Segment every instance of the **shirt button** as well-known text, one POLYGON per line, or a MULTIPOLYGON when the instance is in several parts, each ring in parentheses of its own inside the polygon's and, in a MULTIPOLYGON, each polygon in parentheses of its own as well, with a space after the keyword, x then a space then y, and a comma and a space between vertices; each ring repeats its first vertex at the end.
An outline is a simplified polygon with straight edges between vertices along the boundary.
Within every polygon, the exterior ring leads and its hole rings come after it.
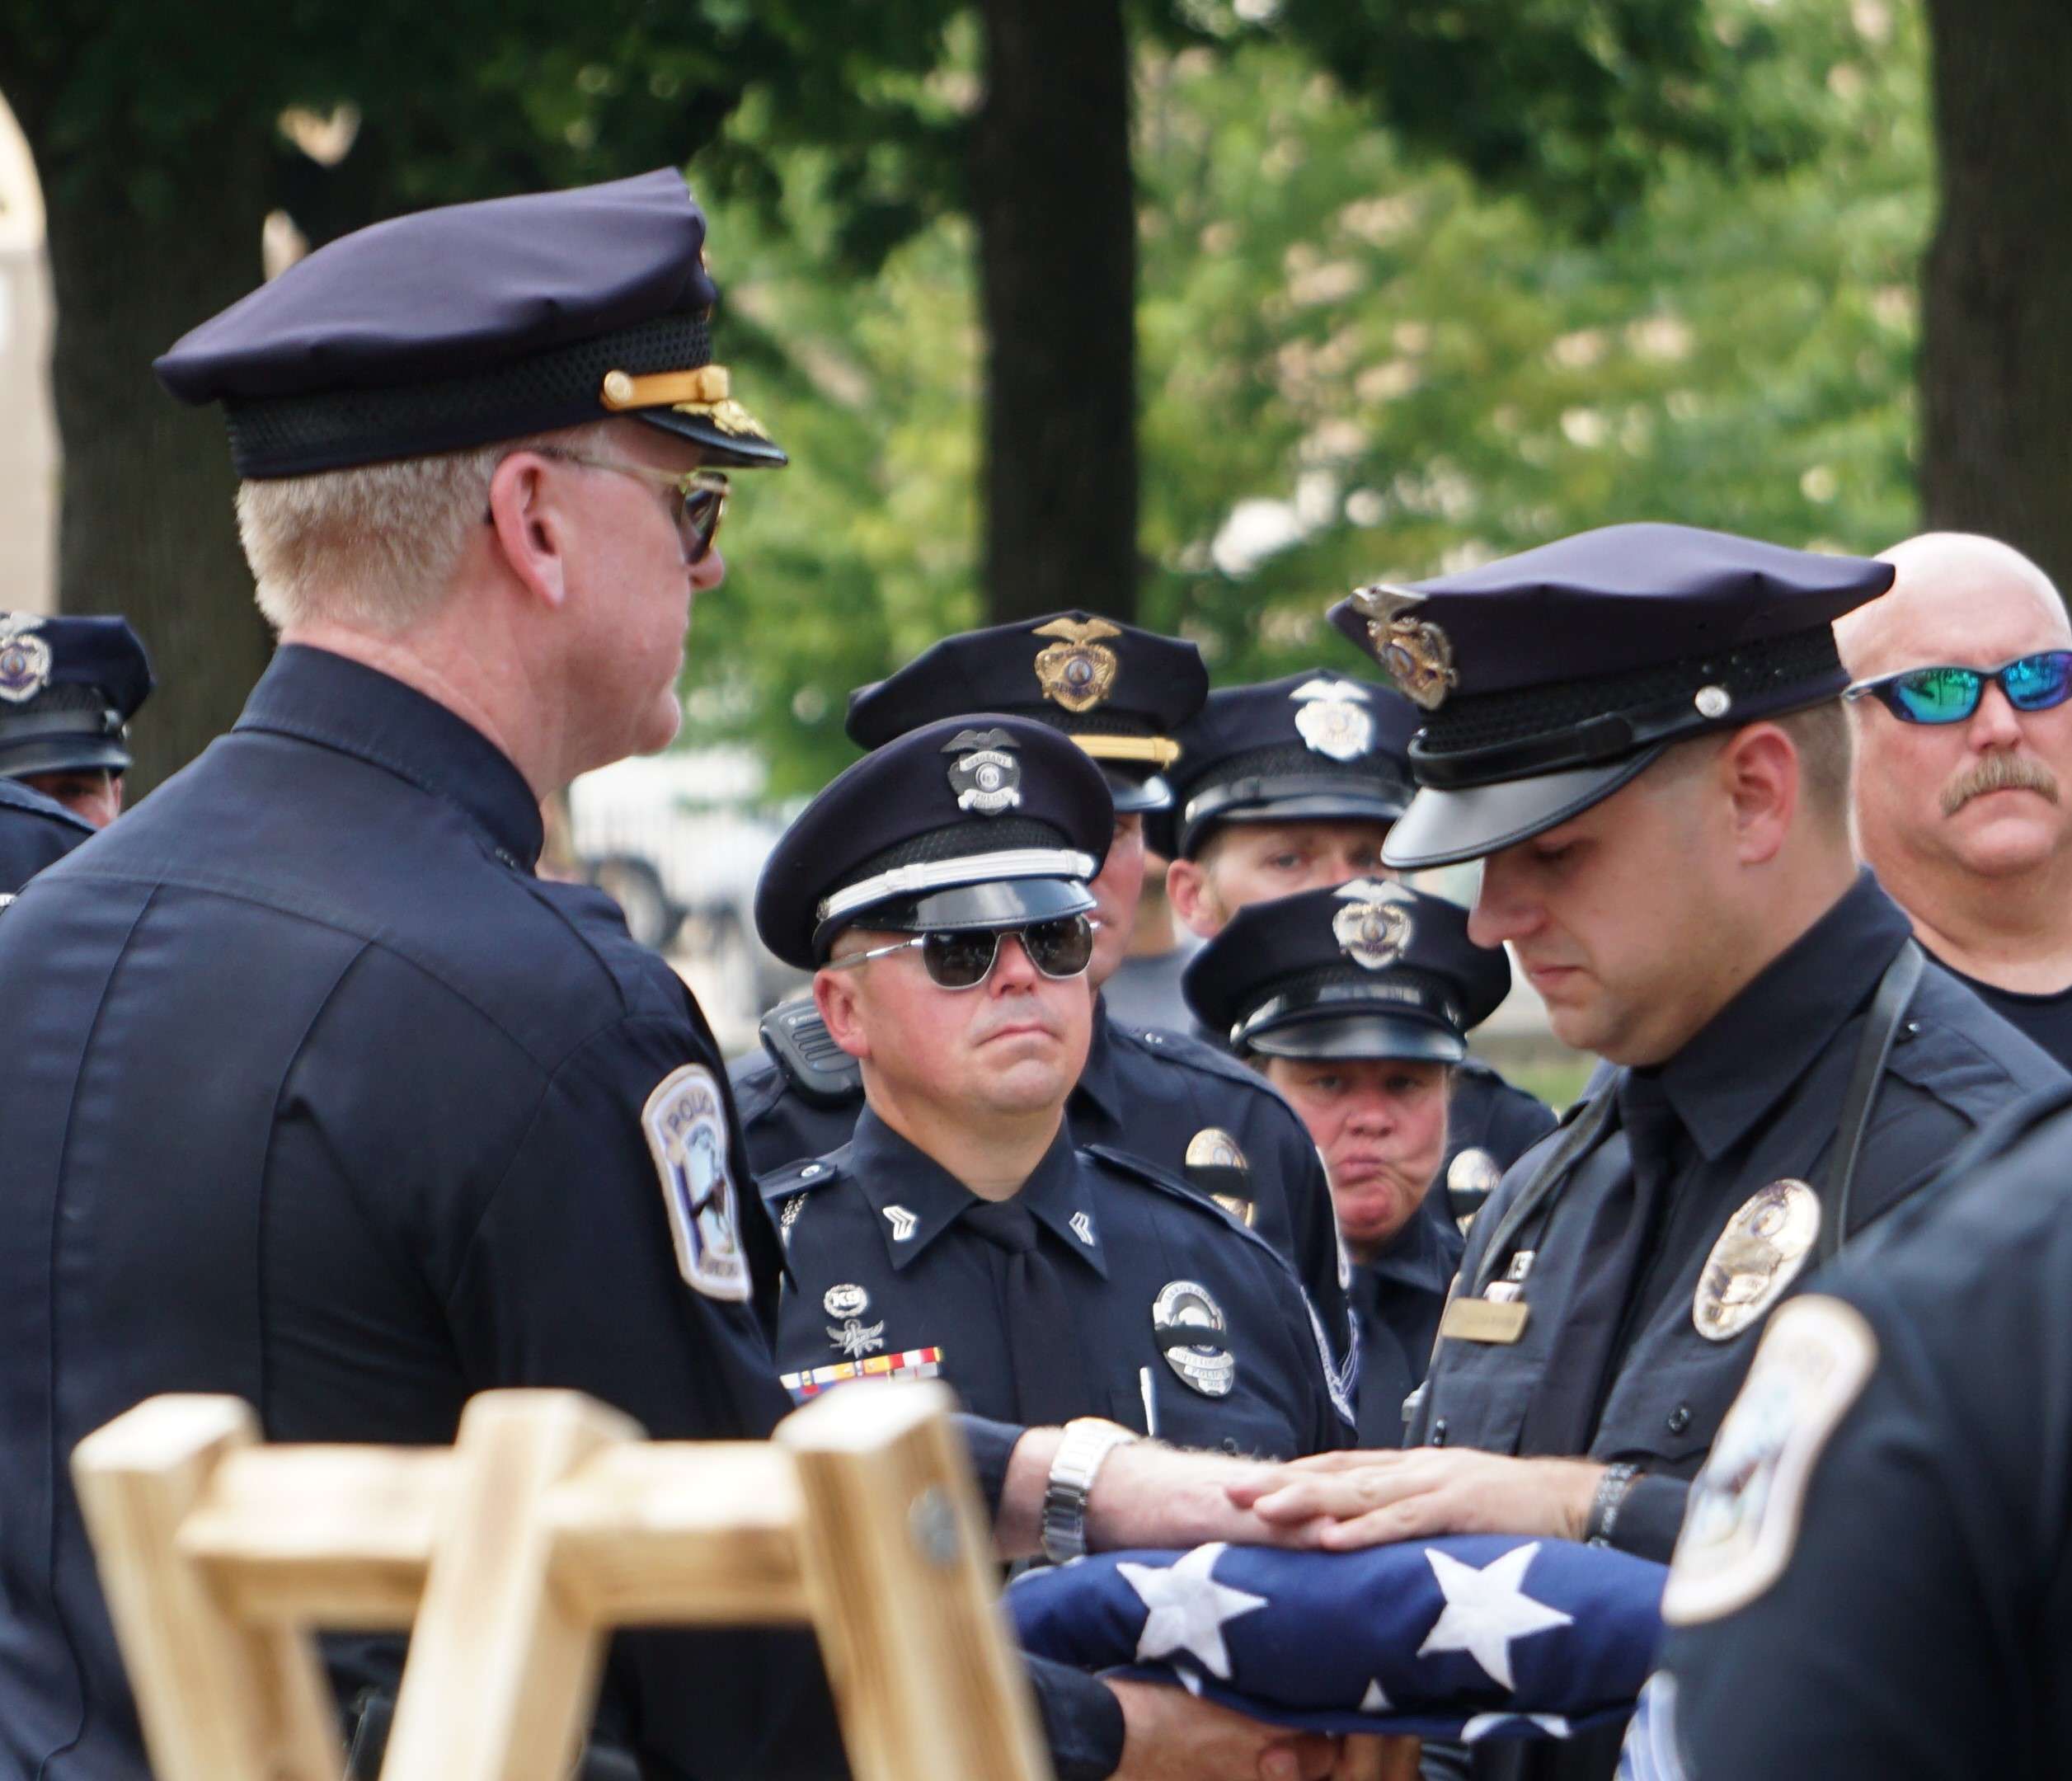
POLYGON ((1666 1426, 1670 1435, 1680 1436, 1687 1431, 1691 1422, 1691 1413, 1688 1404, 1679 1404, 1669 1414, 1666 1419, 1666 1426))
POLYGON ((521 869, 519 862, 516 855, 508 848, 500 847, 495 849, 495 858, 508 867, 514 871, 521 869))
POLYGON ((1447 1444, 1448 1429, 1446 1419, 1442 1417, 1435 1420, 1430 1431, 1429 1444, 1435 1447, 1442 1447, 1447 1444))
POLYGON ((1234 1436, 1225 1436, 1220 1444, 1223 1450, 1228 1454, 1237 1455, 1241 1452, 1240 1444, 1234 1436))
POLYGON ((800 1179, 807 1180, 815 1178, 821 1172, 821 1165, 815 1163, 803 1167, 800 1172, 800 1179))
POLYGON ((1163 1044, 1163 1035, 1155 1031, 1148 1031, 1143 1035, 1145 1044, 1156 1046, 1163 1044))

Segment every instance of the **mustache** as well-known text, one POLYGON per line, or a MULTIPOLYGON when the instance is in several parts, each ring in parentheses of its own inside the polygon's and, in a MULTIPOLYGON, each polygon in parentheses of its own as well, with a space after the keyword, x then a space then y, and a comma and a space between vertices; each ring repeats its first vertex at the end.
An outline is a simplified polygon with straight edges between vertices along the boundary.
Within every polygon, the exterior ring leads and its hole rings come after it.
POLYGON ((2060 801, 2057 778, 2039 762, 2020 755, 1995 754, 1988 755, 1946 787, 1941 796, 1941 808, 1946 816, 1952 815, 1975 797, 2002 790, 2021 789, 2035 792, 2055 805, 2060 801))

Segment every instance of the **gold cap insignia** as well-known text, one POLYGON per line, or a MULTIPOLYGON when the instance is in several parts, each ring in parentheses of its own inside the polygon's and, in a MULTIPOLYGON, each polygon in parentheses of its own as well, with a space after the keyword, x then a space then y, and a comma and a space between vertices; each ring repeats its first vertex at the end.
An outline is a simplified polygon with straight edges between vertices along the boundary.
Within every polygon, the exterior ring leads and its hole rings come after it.
POLYGON ((1400 899, 1405 895, 1394 886, 1360 879, 1346 885, 1337 895, 1347 901, 1332 917, 1332 933, 1342 952, 1365 969, 1380 970, 1397 962, 1412 938, 1414 929, 1411 914, 1400 899))
POLYGON ((1436 710, 1459 681, 1451 642, 1436 623, 1407 615, 1412 609, 1425 603, 1425 594, 1378 584, 1357 590, 1351 597, 1356 609, 1367 618, 1370 641, 1379 662, 1405 694, 1424 710, 1436 710))
POLYGON ((1708 1255, 1695 1293, 1693 1311, 1694 1323, 1699 1335, 1716 1342, 1727 1341, 1756 1323, 1800 1273, 1819 1234, 1822 1210, 1816 1192, 1803 1181, 1784 1177, 1762 1188, 1735 1211, 1708 1255))
POLYGON ((0 698, 12 703, 23 703, 35 697, 48 684, 52 666, 52 654, 47 640, 33 634, 44 623, 40 615, 27 613, 0 613, 0 698))
POLYGON ((1081 714, 1101 704, 1111 694, 1119 671, 1119 657, 1099 640, 1122 635, 1118 627, 1098 618, 1082 622, 1063 618, 1034 629, 1031 635, 1060 639, 1041 650, 1034 660, 1034 670, 1044 696, 1069 712, 1081 714))

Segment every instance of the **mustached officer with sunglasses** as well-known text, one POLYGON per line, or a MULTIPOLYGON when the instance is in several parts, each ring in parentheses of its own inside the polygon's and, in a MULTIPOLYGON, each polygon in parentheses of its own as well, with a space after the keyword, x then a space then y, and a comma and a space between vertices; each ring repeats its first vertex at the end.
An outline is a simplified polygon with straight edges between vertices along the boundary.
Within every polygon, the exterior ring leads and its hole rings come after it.
MULTIPOLYGON (((1181 754, 1173 735, 1203 704, 1209 679, 1197 646, 1080 610, 946 637, 890 677, 852 693, 846 729, 853 741, 876 749, 923 725, 974 709, 1004 711, 1069 736, 1101 771, 1115 809, 1105 860, 1091 882, 1096 930, 1088 980, 1097 994, 1091 1043, 1068 1109, 1079 1141, 1122 1148, 1180 1176, 1233 1211, 1293 1262, 1349 1373, 1353 1365, 1344 1276, 1326 1175, 1299 1117, 1262 1078, 1223 1052, 1184 1034, 1148 1031, 1115 1019, 1098 994, 1128 948, 1144 870, 1147 824, 1171 802, 1168 778, 1181 754)), ((751 1158, 759 1176, 844 1144, 863 1104, 861 1074, 807 1000, 776 1008, 763 1022, 763 1051, 735 1064, 732 1078, 751 1158)))
POLYGON ((1855 683, 1849 690, 1858 759, 1854 792, 1859 845, 1885 889, 1909 912, 1919 943, 2003 1016, 2064 1063, 2072 1064, 2072 627, 2056 589, 2037 566, 2009 547, 1985 538, 1938 533, 1910 540, 1886 554, 1896 573, 1892 590, 1838 623, 1838 646, 1855 683))
POLYGON ((1081 1144, 1064 1112, 1093 1032, 1092 880, 1110 846, 1113 805, 1099 767, 1052 727, 1005 714, 981 712, 927 724, 884 745, 844 772, 808 806, 773 852, 757 891, 758 933, 780 958, 814 973, 814 997, 832 1038, 860 1064, 867 1102, 845 1146, 763 1178, 761 1189, 785 1248, 778 1351, 785 1384, 798 1398, 872 1377, 942 1376, 980 1415, 1037 1424, 1093 1417, 1181 1445, 1285 1459, 1343 1445, 1351 1417, 1323 1332, 1285 1257, 1172 1171, 1107 1144, 1081 1144))
MULTIPOLYGON (((1511 952, 1545 1000, 1556 1036, 1612 1065, 1576 1113, 1511 1169, 1472 1229, 1405 1452, 1272 1492, 1261 1510, 1284 1522, 1328 1515, 1402 1536, 1473 1530, 1585 1539, 1666 1559, 1696 1473, 1746 1372, 1767 1312, 1839 1249, 1924 1187, 1993 1114, 2065 1077, 2053 1061, 1920 955, 1906 917, 1853 858, 1849 823, 1849 727, 1831 621, 1885 590, 1890 567, 1675 525, 1613 526, 1432 581, 1366 588, 1332 609, 1334 622, 1425 699, 1429 717, 1409 748, 1420 788, 1384 850, 1402 869, 1479 858, 1484 864, 1469 937, 1511 952)), ((1476 1775, 1610 1777, 1616 1734, 1527 1751, 1474 1746, 1476 1775)))

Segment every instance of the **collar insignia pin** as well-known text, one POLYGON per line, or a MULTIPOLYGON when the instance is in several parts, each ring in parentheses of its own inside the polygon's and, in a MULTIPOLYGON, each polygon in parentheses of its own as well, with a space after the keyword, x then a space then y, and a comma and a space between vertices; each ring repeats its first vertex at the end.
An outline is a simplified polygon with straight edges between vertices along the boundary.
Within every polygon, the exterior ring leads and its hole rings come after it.
POLYGON ((893 1241, 902 1243, 910 1240, 914 1235, 918 1224, 918 1218, 908 1209, 900 1205, 890 1205, 885 1207, 883 1215, 891 1224, 893 1241))
POLYGON ((52 654, 47 640, 33 634, 44 623, 40 614, 7 613, 0 615, 0 698, 12 703, 22 703, 35 697, 48 684, 52 665, 52 654))
POLYGON ((1370 640, 1380 663, 1407 696, 1425 710, 1436 710, 1459 682, 1451 641, 1436 623, 1407 615, 1427 597, 1411 590, 1377 584, 1357 590, 1352 597, 1355 607, 1367 619, 1370 640))
POLYGON ((1021 803, 1020 769, 1009 733, 998 729, 960 731, 942 750, 956 756, 948 769, 948 781, 961 810, 974 810, 986 816, 995 815, 1021 803))
POLYGON ((1096 1240, 1090 1216, 1083 1210, 1074 1213, 1068 1220, 1070 1229, 1083 1244, 1090 1248, 1095 1245, 1096 1240))
POLYGON ((1032 636, 1059 639, 1040 651, 1034 661, 1034 670, 1044 696, 1070 713, 1083 713, 1102 703, 1111 693, 1121 666, 1116 653, 1100 640, 1122 636, 1120 627, 1099 618, 1081 622, 1064 618, 1034 629, 1032 636))

